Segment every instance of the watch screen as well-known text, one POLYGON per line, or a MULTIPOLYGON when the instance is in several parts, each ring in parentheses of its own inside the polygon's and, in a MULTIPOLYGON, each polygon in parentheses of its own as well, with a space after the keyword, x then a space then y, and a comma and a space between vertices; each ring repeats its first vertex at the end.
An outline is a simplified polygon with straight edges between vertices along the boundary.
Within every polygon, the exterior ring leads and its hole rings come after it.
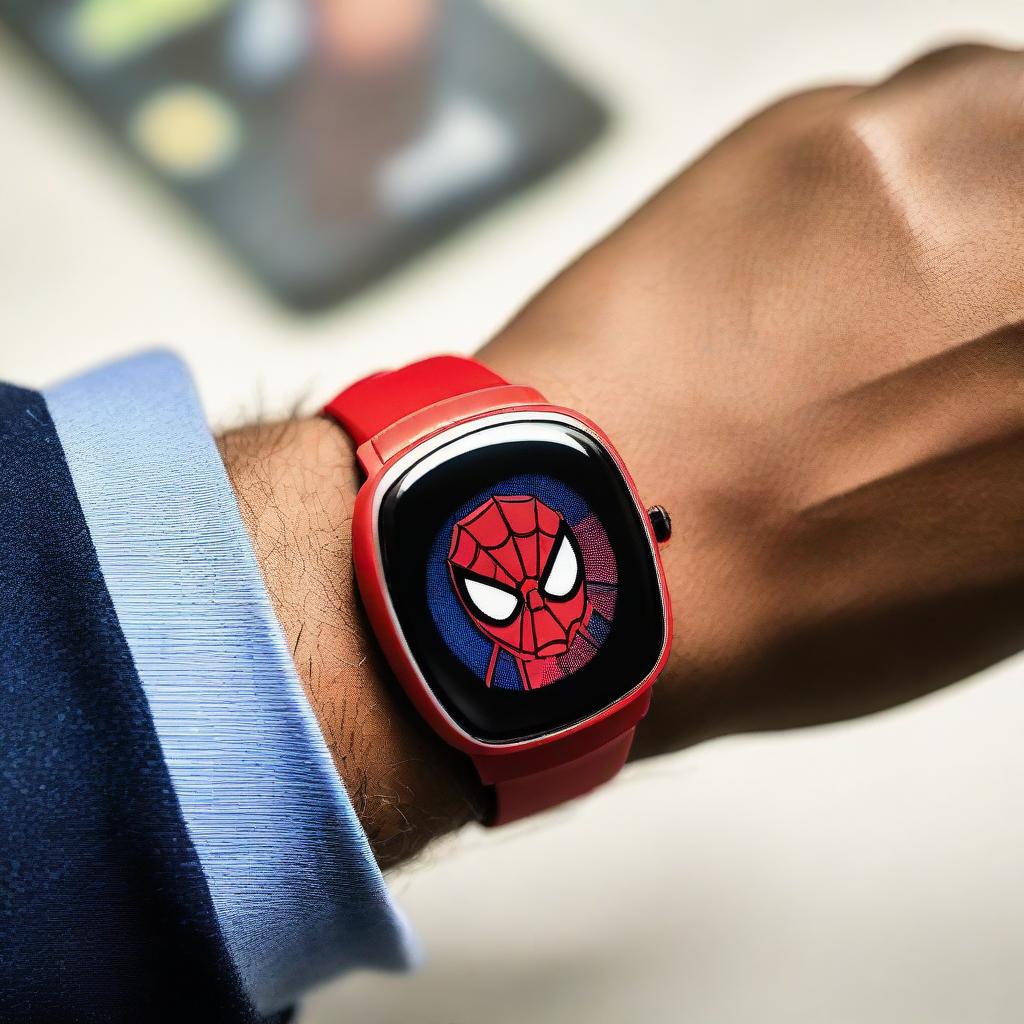
POLYGON ((437 700, 465 732, 487 742, 509 742, 560 730, 593 715, 626 695, 655 668, 664 644, 664 613, 655 559, 635 501, 614 461, 589 433, 566 422, 523 418, 487 425, 451 440, 407 467, 383 494, 378 517, 381 554, 391 601, 409 649, 437 700))

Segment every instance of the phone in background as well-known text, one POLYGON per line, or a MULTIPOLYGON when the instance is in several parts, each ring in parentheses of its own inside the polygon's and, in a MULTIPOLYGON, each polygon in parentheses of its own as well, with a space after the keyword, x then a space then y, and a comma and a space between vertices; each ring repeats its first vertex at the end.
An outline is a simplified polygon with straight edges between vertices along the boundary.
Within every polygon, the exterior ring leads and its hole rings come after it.
POLYGON ((116 138, 198 213, 204 222, 270 290, 294 308, 315 309, 331 304, 576 154, 600 133, 607 119, 603 107, 476 0, 0 0, 0 15, 67 84, 116 138))

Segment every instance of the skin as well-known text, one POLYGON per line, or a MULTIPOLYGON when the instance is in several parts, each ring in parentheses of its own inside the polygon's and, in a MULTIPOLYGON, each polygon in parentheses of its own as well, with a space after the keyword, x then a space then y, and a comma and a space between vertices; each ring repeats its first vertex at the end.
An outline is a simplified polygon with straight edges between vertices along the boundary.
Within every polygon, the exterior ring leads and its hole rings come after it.
MULTIPOLYGON (((932 53, 876 86, 821 89, 786 98, 734 131, 538 295, 479 355, 496 370, 596 419, 620 449, 645 499, 671 509, 675 536, 663 553, 674 606, 676 641, 635 748, 635 757, 659 755, 729 733, 805 726, 874 712, 954 682, 1021 649, 1024 639, 1024 271, 1024 199, 1020 171, 1024 142, 1024 55, 967 45, 932 53)), ((481 796, 468 768, 416 721, 373 650, 353 590, 347 519, 358 482, 347 440, 321 419, 237 431, 222 438, 222 450, 276 606, 319 720, 383 865, 393 864, 470 819, 481 796)))

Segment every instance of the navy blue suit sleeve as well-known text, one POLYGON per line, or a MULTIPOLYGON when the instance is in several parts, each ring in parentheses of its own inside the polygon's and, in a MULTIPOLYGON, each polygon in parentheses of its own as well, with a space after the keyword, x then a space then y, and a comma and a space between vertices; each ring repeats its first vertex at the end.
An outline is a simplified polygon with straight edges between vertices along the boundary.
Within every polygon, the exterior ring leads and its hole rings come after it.
POLYGON ((223 1023, 258 1020, 227 954, 198 859, 184 825, 135 668, 105 584, 59 441, 41 395, 0 384, 0 1020, 7 1024, 59 1022, 217 1021, 223 1023))

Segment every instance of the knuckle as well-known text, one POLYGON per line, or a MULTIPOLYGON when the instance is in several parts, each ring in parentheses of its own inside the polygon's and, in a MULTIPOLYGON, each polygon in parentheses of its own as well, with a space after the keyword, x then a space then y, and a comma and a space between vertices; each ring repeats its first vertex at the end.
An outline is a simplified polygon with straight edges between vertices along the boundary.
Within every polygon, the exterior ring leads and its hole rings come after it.
POLYGON ((800 90, 784 96, 769 106, 762 116, 797 132, 804 126, 830 114, 839 109, 853 96, 859 94, 863 87, 850 85, 833 85, 800 90))
POLYGON ((908 63, 903 70, 920 72, 935 71, 980 63, 995 57, 1002 56, 1012 52, 991 44, 973 41, 959 41, 938 47, 921 55, 908 63))
POLYGON ((762 163, 763 170, 776 172, 781 180, 798 188, 812 181, 821 181, 847 170, 857 162, 859 149, 854 112, 856 100, 864 92, 860 87, 838 86, 799 91, 777 101, 761 115, 761 136, 765 143, 762 153, 767 163, 762 163))
POLYGON ((846 188, 861 188, 871 183, 864 143, 862 118, 853 104, 842 103, 806 120, 782 140, 780 156, 785 174, 800 185, 842 182, 846 188))
POLYGON ((925 95, 934 97, 949 105, 952 111, 983 113, 987 110, 1001 111, 1008 101, 1018 104, 1024 94, 1024 53, 987 44, 975 43, 958 43, 930 52, 906 65, 872 91, 877 96, 897 101, 909 91, 916 96, 925 95))

